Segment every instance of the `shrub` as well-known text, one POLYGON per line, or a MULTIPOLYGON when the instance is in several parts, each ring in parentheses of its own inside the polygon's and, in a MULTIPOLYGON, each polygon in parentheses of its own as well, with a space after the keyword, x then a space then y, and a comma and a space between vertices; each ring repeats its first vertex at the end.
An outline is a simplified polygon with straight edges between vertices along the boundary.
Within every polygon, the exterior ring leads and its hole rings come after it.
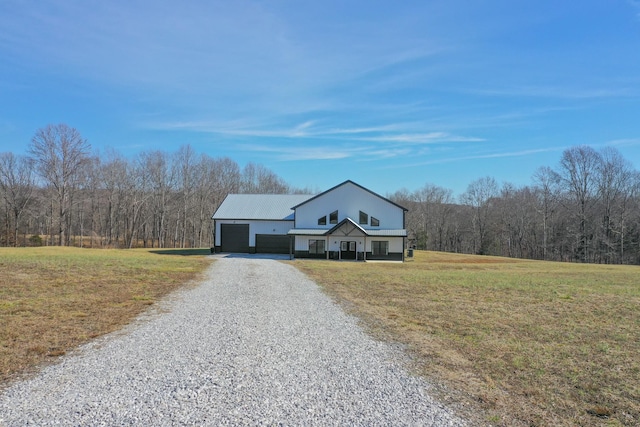
POLYGON ((29 237, 29 240, 30 246, 42 246, 43 244, 42 237, 37 234, 29 237))

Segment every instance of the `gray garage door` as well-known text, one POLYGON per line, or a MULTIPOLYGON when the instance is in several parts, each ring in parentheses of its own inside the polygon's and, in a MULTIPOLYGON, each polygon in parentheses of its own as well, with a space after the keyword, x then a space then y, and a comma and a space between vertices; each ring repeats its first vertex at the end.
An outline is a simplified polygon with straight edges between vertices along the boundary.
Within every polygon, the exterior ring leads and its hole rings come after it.
POLYGON ((285 235, 278 235, 256 234, 256 252, 261 253, 268 253, 289 254, 289 236, 285 235))
POLYGON ((249 253, 249 224, 221 224, 221 252, 242 253, 249 253))

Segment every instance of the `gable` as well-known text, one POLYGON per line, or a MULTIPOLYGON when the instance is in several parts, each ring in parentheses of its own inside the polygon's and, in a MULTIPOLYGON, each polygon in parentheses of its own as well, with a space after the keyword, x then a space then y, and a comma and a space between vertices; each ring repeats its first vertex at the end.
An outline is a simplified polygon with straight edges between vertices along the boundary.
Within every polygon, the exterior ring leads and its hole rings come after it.
POLYGON ((347 181, 335 187, 309 199, 294 207, 295 211, 295 228, 331 228, 348 217, 358 224, 362 212, 368 219, 367 224, 362 224, 362 228, 404 229, 404 213, 406 209, 375 193, 351 181, 347 181), (372 226, 371 217, 380 222, 377 226, 372 226), (321 223, 322 218, 327 219, 321 223))
POLYGON ((350 180, 346 181, 337 185, 326 191, 314 196, 310 197, 299 204, 293 207, 294 210, 303 205, 316 199, 324 196, 329 193, 337 191, 340 187, 347 186, 351 186, 356 187, 366 192, 391 204, 396 206, 405 211, 409 210, 376 193, 350 180))

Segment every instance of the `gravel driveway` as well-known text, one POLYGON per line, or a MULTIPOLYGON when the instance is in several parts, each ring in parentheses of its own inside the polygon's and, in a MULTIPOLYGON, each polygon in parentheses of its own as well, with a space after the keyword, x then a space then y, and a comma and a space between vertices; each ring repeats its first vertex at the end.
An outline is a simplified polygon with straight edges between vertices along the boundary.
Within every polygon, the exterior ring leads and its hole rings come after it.
POLYGON ((429 425, 440 426, 465 424, 428 395, 429 384, 407 374, 397 361, 403 357, 396 350, 367 336, 352 317, 347 315, 319 290, 317 286, 291 266, 268 258, 218 258, 208 271, 206 280, 197 287, 174 294, 162 303, 160 312, 146 315, 122 331, 97 340, 62 358, 60 363, 48 367, 32 379, 14 384, 0 396, 0 425, 12 426, 77 425, 154 425, 429 425))

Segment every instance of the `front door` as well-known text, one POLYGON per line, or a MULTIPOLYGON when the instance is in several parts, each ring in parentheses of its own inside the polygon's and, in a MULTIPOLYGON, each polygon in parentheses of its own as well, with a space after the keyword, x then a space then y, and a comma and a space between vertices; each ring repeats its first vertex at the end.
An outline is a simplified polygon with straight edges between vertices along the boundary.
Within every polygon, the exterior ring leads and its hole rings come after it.
POLYGON ((356 241, 341 241, 340 250, 340 259, 345 260, 356 260, 356 241))

